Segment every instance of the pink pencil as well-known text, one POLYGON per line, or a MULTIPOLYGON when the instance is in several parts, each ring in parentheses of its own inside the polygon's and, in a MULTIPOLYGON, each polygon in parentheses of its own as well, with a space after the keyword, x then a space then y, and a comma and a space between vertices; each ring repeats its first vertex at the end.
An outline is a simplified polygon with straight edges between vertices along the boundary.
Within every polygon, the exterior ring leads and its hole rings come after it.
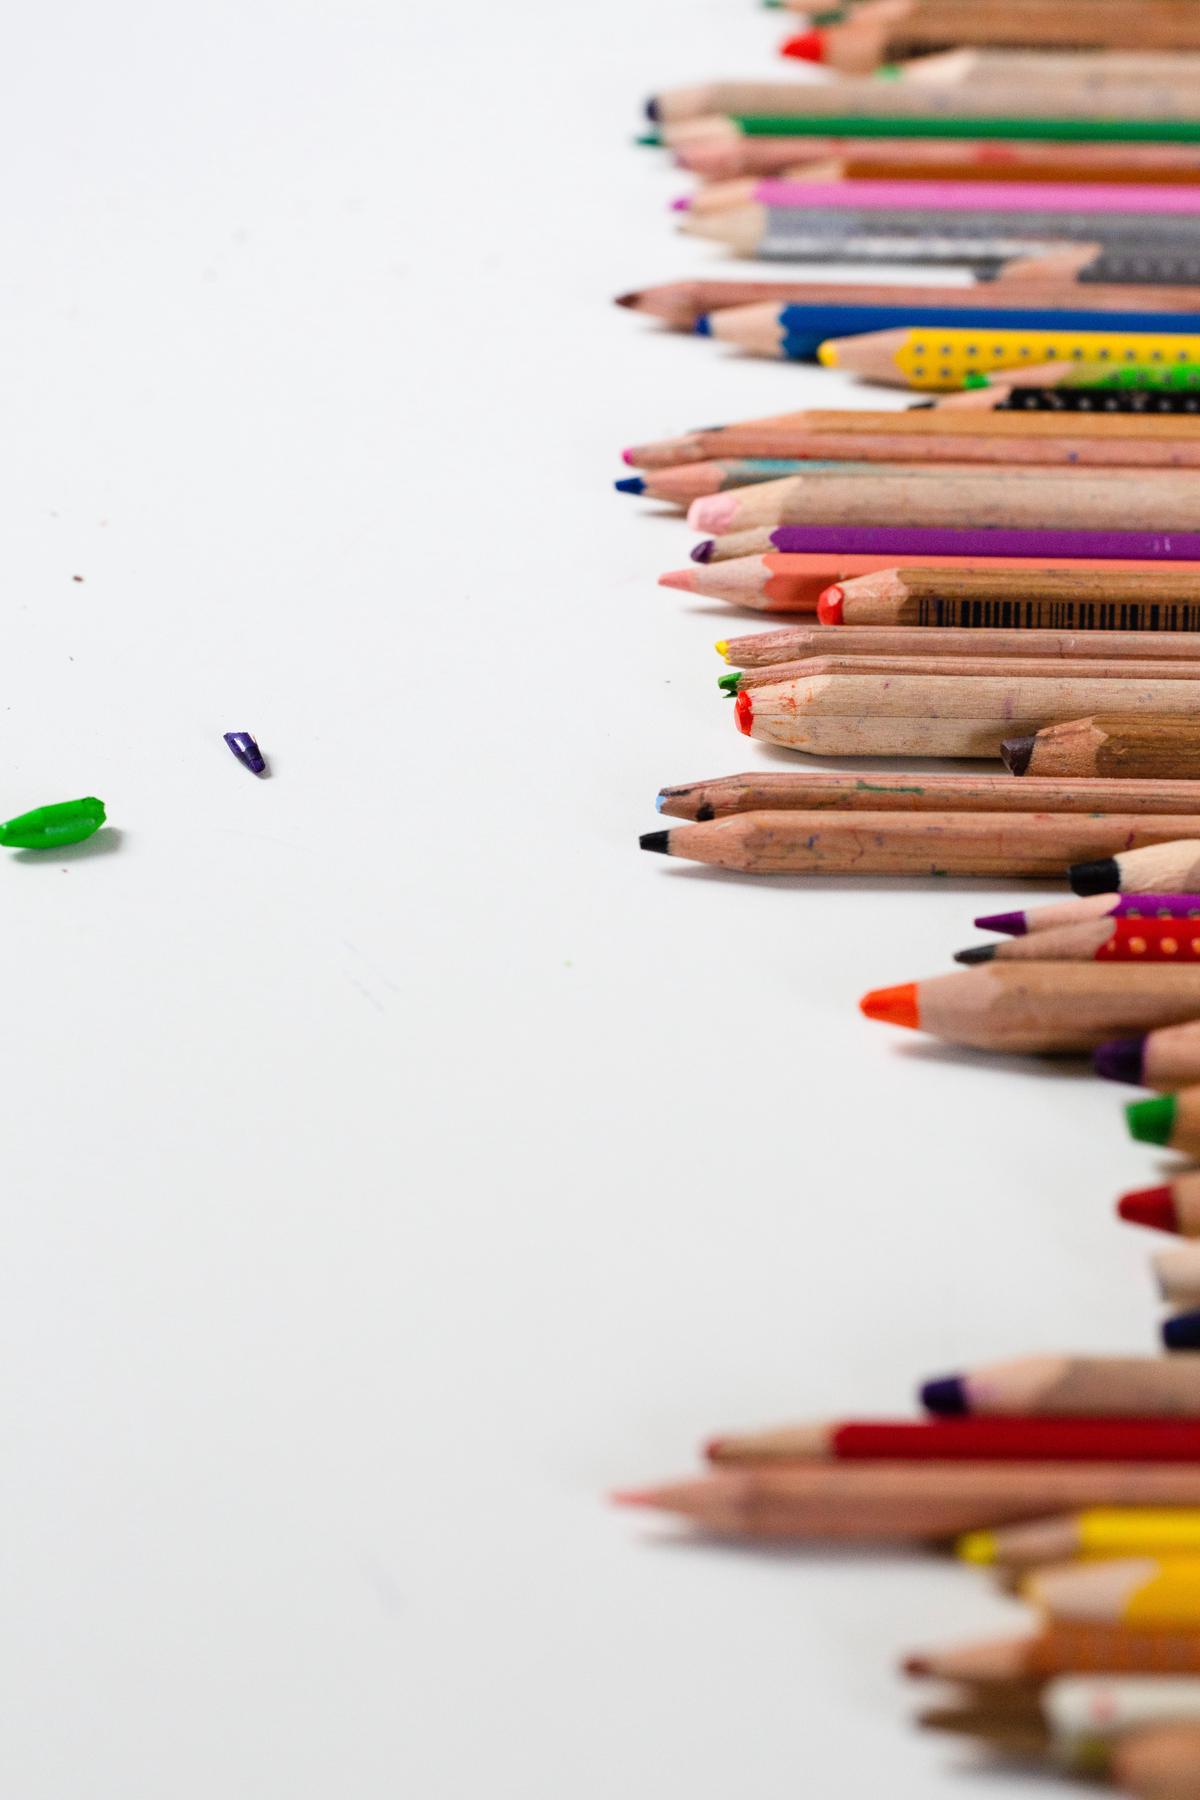
POLYGON ((1082 184, 1039 182, 953 182, 890 180, 848 180, 824 183, 768 179, 755 183, 751 203, 777 208, 827 209, 832 208, 946 210, 989 210, 1177 215, 1200 213, 1200 186, 1171 186, 1148 184, 1082 184))

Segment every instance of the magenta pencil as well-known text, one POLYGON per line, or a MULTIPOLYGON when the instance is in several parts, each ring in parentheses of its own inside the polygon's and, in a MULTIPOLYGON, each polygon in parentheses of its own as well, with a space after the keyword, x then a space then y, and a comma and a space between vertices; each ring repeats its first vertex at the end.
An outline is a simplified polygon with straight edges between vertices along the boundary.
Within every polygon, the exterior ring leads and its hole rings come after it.
POLYGON ((751 202, 775 208, 830 210, 840 208, 973 211, 1045 211, 1106 214, 1141 213, 1161 216, 1192 214, 1200 211, 1200 187, 1141 184, 1101 184, 1042 182, 952 182, 897 180, 854 180, 815 182, 767 178, 755 184, 751 202))
MULTIPOLYGON (((918 560, 922 555, 1000 556, 1026 558, 1052 557, 1109 560, 1200 561, 1200 532, 1085 531, 1064 529, 809 525, 764 528, 761 552, 808 553, 832 551, 844 555, 894 555, 918 560)), ((700 545, 692 560, 709 561, 700 545)))

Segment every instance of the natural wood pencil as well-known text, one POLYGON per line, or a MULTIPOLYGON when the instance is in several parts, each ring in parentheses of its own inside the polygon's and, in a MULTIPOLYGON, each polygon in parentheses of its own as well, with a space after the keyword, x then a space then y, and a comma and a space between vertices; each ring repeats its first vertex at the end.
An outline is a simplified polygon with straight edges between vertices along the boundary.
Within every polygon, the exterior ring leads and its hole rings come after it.
MULTIPOLYGON (((1165 964, 993 963, 986 966, 870 992, 860 1003, 866 1017, 924 1032, 948 1042, 982 1050, 1032 1054, 1086 1051, 1113 1037, 1145 1032, 1200 1016, 1200 966, 1174 967, 1165 964)), ((1183 1409, 1156 1405, 1143 1385, 1137 1389, 1140 1404, 1110 1405, 1088 1384, 1093 1405, 1063 1406, 1064 1411, 1125 1411, 1143 1415, 1183 1409)), ((984 1411, 1021 1411, 1023 1407, 989 1404, 984 1411)), ((1200 1363, 1197 1359, 1195 1409, 1200 1411, 1200 1363)), ((1044 1405, 1023 1410, 1048 1411, 1044 1405)))
POLYGON ((900 1541, 938 1541, 965 1531, 1093 1505, 1200 1505, 1200 1464, 837 1462, 749 1472, 720 1473, 616 1496, 621 1502, 675 1514, 707 1533, 738 1538, 900 1541))
MULTIPOLYGON (((1193 1243, 1159 1252, 1152 1257, 1152 1265, 1162 1299, 1172 1304, 1192 1307, 1200 1306, 1200 1244, 1193 1243)), ((1200 1543, 1193 1548, 1193 1554, 1200 1558, 1200 1543)))
POLYGON ((1101 715, 1049 726, 1031 737, 1015 738, 1002 745, 1002 757, 1010 772, 1021 777, 1029 773, 1061 778, 1081 776, 1145 779, 1200 779, 1200 721, 1167 716, 1145 718, 1132 721, 1101 715))
MULTIPOLYGON (((1200 1415, 1200 1358, 1085 1356, 1047 1355, 1025 1357, 926 1382, 920 1391, 923 1404, 935 1416, 1146 1417, 1194 1418, 1200 1415)), ((1032 983, 1040 976, 1047 992, 1064 993, 1070 985, 1085 993, 1098 978, 1093 970, 1088 981, 1073 979, 1080 973, 1071 966, 1026 972, 1032 983)), ((1134 986, 1137 972, 1111 968, 1103 972, 1106 986, 1134 986)), ((995 977, 999 970, 943 978, 943 986, 957 982, 960 988, 984 974, 995 977)), ((1161 988, 1168 972, 1145 969, 1140 975, 1161 988)), ((1179 981, 1193 988, 1197 978, 1193 971, 1176 971, 1179 981)))
MULTIPOLYGON (((1014 813, 1041 812, 1060 814, 1192 815, 1200 819, 1200 782, 1163 782, 1148 788, 1145 784, 1104 780, 1054 781, 1031 776, 1019 782, 1000 774, 880 773, 869 775, 769 769, 662 788, 657 798, 657 811, 667 816, 700 823, 749 813, 876 812, 1014 813)), ((1121 902, 1110 895, 1105 900, 1073 901, 1066 906, 1095 908, 1092 917, 1121 902)), ((1035 929, 1038 914, 1057 910, 1047 908, 1020 915, 1023 929, 1035 929)), ((974 923, 986 929, 991 922, 981 918, 974 923)))
POLYGON ((974 656, 1050 660, 1134 662, 1143 660, 1185 663, 1200 659, 1200 630, 1081 630, 962 628, 927 625, 895 626, 879 625, 830 627, 824 624, 787 627, 718 641, 717 649, 729 666, 762 671, 791 662, 830 655, 841 657, 912 656, 941 659, 974 656))
POLYGON ((1185 838, 1175 842, 1121 852, 1110 858, 1074 865, 1067 872, 1071 888, 1076 894, 1121 893, 1188 894, 1200 892, 1200 838, 1185 838))
POLYGON ((1187 635, 1200 630, 1200 571, 1195 565, 1159 564, 1150 569, 1068 566, 1050 570, 1034 563, 1024 567, 990 570, 906 565, 833 584, 820 598, 817 615, 825 626, 961 626, 970 618, 984 626, 1052 626, 1086 633, 1096 625, 1110 635, 1130 629, 1139 634, 1178 631, 1187 635))
MULTIPOLYGON (((1068 862, 1111 855, 1115 845, 1172 842, 1180 830, 1200 828, 1196 819, 1150 814, 1001 814, 881 810, 834 812, 827 810, 747 812, 647 833, 639 840, 643 849, 744 874, 915 875, 934 877, 1060 878, 1068 862)), ((1011 942, 1034 943, 1044 934, 1011 942)), ((1107 976, 1111 971, 1106 967, 1087 972, 1107 976)))
MULTIPOLYGON (((1200 1083, 1200 1022, 1193 1021, 1138 1037, 1119 1040, 1100 1046, 1093 1059, 1098 1072, 1105 1076, 1163 1092, 1171 1092, 1200 1083)), ((1121 1216, 1137 1222, 1177 1231, 1188 1236, 1200 1236, 1200 1175, 1179 1177, 1173 1184, 1125 1197, 1135 1204, 1130 1211, 1121 1202, 1121 1216), (1152 1208, 1153 1216, 1147 1216, 1147 1206, 1152 1208)), ((1195 903, 1200 917, 1200 896, 1195 903)))
POLYGON ((1200 1726, 1193 1723, 1166 1724, 1127 1734, 1115 1744, 1110 1767, 1113 1785, 1134 1800, 1197 1800, 1200 1790, 1197 1773, 1200 1768, 1200 1726))
MULTIPOLYGON (((1200 682, 1200 663, 1194 659, 1153 659, 986 656, 965 654, 929 656, 918 649, 908 653, 840 655, 827 643, 820 652, 790 663, 743 670, 721 676, 718 684, 728 694, 735 695, 794 680, 837 675, 936 675, 944 677, 1101 680, 1126 682, 1183 680, 1200 682)), ((1015 765, 1027 754, 1035 738, 1005 739, 1000 754, 1013 773, 1023 772, 1015 765)), ((1138 776, 1137 768, 1121 769, 1079 769, 1080 773, 1138 776)), ((1195 780, 1200 771, 1184 767, 1157 771, 1195 780)), ((1167 721, 1158 718, 1148 721, 1147 737, 1167 721)), ((1109 721, 1113 735, 1122 730, 1122 720, 1109 721)), ((1170 725, 1186 729, 1190 721, 1171 719, 1170 725)), ((1043 773, 1069 773, 1048 766, 1043 773)), ((1189 729, 1200 732, 1200 720, 1189 729)))
POLYGON ((1060 1673, 1085 1671, 1163 1674, 1200 1672, 1200 1632, 1134 1631, 1124 1627, 1049 1622, 1036 1637, 995 1640, 953 1646, 945 1650, 908 1655, 903 1662, 904 1672, 915 1677, 962 1683, 988 1688, 1024 1680, 1035 1682, 1060 1673))

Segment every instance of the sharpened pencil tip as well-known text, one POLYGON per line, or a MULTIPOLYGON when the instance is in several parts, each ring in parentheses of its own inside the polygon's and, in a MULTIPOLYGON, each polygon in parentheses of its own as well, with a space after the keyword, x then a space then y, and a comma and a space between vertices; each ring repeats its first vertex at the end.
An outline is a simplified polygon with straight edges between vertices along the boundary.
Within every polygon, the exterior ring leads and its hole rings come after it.
POLYGON ((1068 869, 1068 883, 1076 895, 1085 896, 1102 893, 1120 892, 1120 868, 1116 859, 1111 857, 1075 864, 1068 869))
POLYGON ((657 794, 655 801, 655 808, 657 812, 661 814, 665 809, 666 801, 666 794, 661 791, 657 794))
POLYGON ((910 1654, 901 1660, 900 1669, 903 1674, 912 1677, 924 1677, 930 1673, 931 1665, 928 1657, 920 1654, 910 1654))
POLYGON ((695 334, 704 337, 712 337, 712 331, 711 318, 709 314, 701 314, 695 322, 694 329, 695 334))
POLYGON ((1026 934, 1026 925, 1025 914, 1022 910, 991 915, 977 916, 973 921, 976 928, 991 930, 1009 936, 1021 936, 1026 934))
POLYGON ((1172 1350, 1194 1350, 1200 1347, 1200 1310, 1189 1310, 1167 1319, 1162 1325, 1162 1340, 1166 1348, 1172 1350))
POLYGON ((1163 1147, 1167 1146, 1174 1126, 1176 1107, 1175 1095, 1162 1095, 1128 1104, 1125 1109, 1127 1123, 1130 1134, 1135 1140, 1163 1147))
POLYGON ((984 1530, 966 1533, 956 1541, 955 1552, 960 1560, 977 1565, 990 1565, 996 1561, 996 1539, 994 1533, 984 1530))
POLYGON ((640 476, 629 477, 616 479, 614 483, 615 490, 622 493, 639 495, 645 492, 645 480, 640 476))
POLYGON ((987 943, 968 947, 954 953, 954 961, 960 964, 969 965, 983 964, 994 959, 998 948, 997 944, 987 943))
POLYGON ((738 693, 742 676, 741 671, 729 671, 718 676, 717 681, 719 689, 728 697, 732 697, 738 693))
POLYGON ((632 448, 626 448, 621 451, 621 460, 628 466, 633 466, 633 461, 634 453, 632 448))
POLYGON ((660 107, 657 98, 652 96, 646 100, 644 110, 646 119, 654 124, 660 123, 661 115, 660 107))
POLYGON ((717 640, 714 647, 718 655, 727 662, 730 660, 729 655, 729 647, 728 640, 717 640))
POLYGON ((1117 1214, 1123 1221, 1172 1233, 1178 1232, 1178 1217, 1170 1185, 1160 1185, 1146 1189, 1130 1191, 1120 1197, 1117 1203, 1117 1214))
POLYGON ((1144 1035, 1104 1042, 1093 1053, 1093 1067, 1096 1073, 1106 1079, 1129 1084, 1138 1084, 1142 1081, 1144 1035))
POLYGON ((752 735, 753 719, 753 703, 750 691, 742 688, 737 694, 735 705, 735 720, 739 730, 748 737, 752 735))
POLYGON ((961 1376, 936 1378, 923 1384, 920 1389, 920 1400, 926 1411, 937 1416, 965 1416, 968 1411, 967 1396, 964 1381, 961 1376))
POLYGON ((664 573, 658 577, 658 585, 687 592, 695 592, 695 579, 691 570, 677 570, 664 573))
POLYGON ((621 307, 630 308, 636 307, 640 298, 638 291, 631 291, 619 295, 615 297, 615 303, 621 307))
POLYGON ((664 854, 671 854, 669 849, 671 832, 667 828, 643 834, 639 838, 639 845, 642 850, 664 854))
POLYGON ((1015 776, 1024 775, 1028 769, 1033 753, 1036 741, 1033 735, 1003 741, 1000 748, 1001 758, 1008 770, 1015 776))
POLYGON ((824 62, 824 40, 820 30, 814 29, 790 37, 780 46, 781 54, 790 57, 815 63, 824 62))
POLYGON ((670 202, 669 210, 676 212, 686 212, 691 209, 692 203, 689 196, 678 196, 670 202))
POLYGON ((913 1029, 919 1028, 919 1013, 917 983, 906 983, 883 989, 869 991, 860 1001, 860 1010, 867 1018, 913 1029))
POLYGON ((843 623, 844 611, 844 591, 840 585, 832 585, 819 595, 817 605, 818 622, 824 625, 839 625, 843 623))
POLYGON ((689 553, 691 560, 701 564, 706 564, 711 561, 715 545, 714 540, 710 538, 702 540, 694 546, 689 553))
POLYGON ((657 1494, 655 1489, 612 1490, 609 1497, 612 1503, 619 1506, 650 1507, 657 1505, 657 1494))
POLYGON ((838 352, 835 342, 830 339, 818 346, 817 355, 818 364, 828 367, 838 367, 838 352))

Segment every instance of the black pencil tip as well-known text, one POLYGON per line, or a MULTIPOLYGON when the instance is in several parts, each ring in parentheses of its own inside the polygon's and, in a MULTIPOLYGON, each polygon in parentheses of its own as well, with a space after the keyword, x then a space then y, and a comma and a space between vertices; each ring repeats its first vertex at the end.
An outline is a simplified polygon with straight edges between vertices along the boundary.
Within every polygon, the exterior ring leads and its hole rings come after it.
POLYGON ((660 109, 658 99, 652 96, 645 102, 645 115, 650 122, 656 124, 660 123, 660 109))
POLYGON ((1036 740, 1033 735, 1003 741, 1001 745, 1001 757, 1005 765, 1013 775, 1020 776, 1025 774, 1030 764, 1036 740))
POLYGON ((1120 892, 1120 868, 1116 859, 1111 857, 1072 865, 1068 871, 1069 885, 1075 894, 1083 896, 1120 892))
POLYGON ((658 830, 643 834, 639 837, 639 845, 642 850, 665 854, 669 854, 669 842, 671 834, 669 830, 658 830))
POLYGON ((989 943, 972 946, 954 953, 954 959, 958 964, 973 965, 988 962, 995 957, 997 949, 996 944, 989 943))

